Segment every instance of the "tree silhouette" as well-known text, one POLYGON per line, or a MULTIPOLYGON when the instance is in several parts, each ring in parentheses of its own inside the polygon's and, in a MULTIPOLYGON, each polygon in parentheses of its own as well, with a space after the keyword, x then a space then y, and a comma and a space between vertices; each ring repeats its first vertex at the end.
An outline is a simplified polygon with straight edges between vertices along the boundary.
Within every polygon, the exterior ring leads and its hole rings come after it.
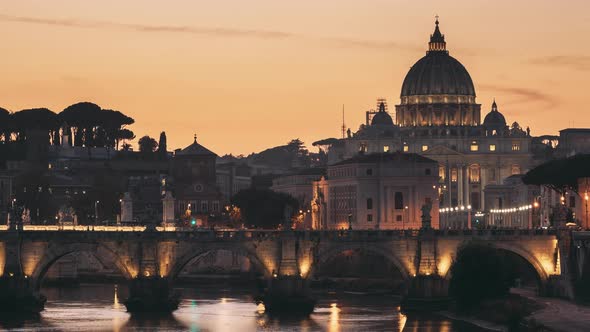
POLYGON ((46 108, 36 108, 34 109, 29 109, 20 111, 12 114, 12 128, 17 136, 17 141, 25 141, 27 137, 27 134, 30 134, 32 130, 36 130, 47 131, 48 134, 47 139, 47 143, 49 143, 50 136, 58 127, 58 119, 55 113, 46 108))
POLYGON ((59 115, 60 122, 71 126, 73 140, 72 144, 75 146, 83 146, 92 147, 92 130, 95 125, 97 125, 98 113, 102 110, 99 106, 93 103, 87 102, 80 102, 67 107, 59 115))
POLYGON ((155 139, 152 138, 146 135, 146 136, 141 137, 138 142, 140 152, 144 153, 145 154, 150 154, 154 152, 158 146, 158 144, 155 139))
POLYGON ((88 102, 81 102, 67 107, 59 115, 59 120, 61 124, 66 124, 65 128, 66 134, 71 134, 74 146, 99 147, 103 147, 118 148, 118 145, 121 140, 132 139, 135 137, 132 131, 125 128, 125 127, 134 123, 135 120, 116 110, 102 109, 98 105, 88 102))
POLYGON ((298 201, 290 195, 282 193, 278 193, 267 189, 248 189, 238 192, 231 200, 232 204, 236 205, 240 209, 241 215, 248 227, 271 229, 275 229, 285 221, 285 211, 291 211, 291 215, 287 216, 289 218, 293 216, 298 209, 298 201))
POLYGON ((11 118, 10 113, 9 111, 5 109, 0 107, 0 134, 4 136, 3 137, 4 142, 9 142, 11 139, 11 118))
POLYGON ((167 140, 165 132, 161 132, 158 145, 158 154, 162 159, 166 159, 167 155, 167 140))

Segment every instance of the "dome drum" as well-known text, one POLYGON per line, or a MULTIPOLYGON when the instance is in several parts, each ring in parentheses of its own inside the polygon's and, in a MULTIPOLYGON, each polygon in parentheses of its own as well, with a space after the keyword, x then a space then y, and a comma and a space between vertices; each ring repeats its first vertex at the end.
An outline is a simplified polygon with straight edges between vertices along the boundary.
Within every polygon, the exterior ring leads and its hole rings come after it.
POLYGON ((415 95, 411 96, 401 96, 401 104, 464 104, 475 104, 475 96, 469 95, 415 95))
POLYGON ((429 48, 425 56, 416 62, 409 70, 402 84, 400 105, 396 105, 396 118, 399 126, 474 126, 479 125, 481 120, 480 113, 481 105, 476 103, 476 95, 474 85, 470 75, 463 65, 448 53, 444 36, 440 31, 437 19, 435 30, 430 39, 429 48))

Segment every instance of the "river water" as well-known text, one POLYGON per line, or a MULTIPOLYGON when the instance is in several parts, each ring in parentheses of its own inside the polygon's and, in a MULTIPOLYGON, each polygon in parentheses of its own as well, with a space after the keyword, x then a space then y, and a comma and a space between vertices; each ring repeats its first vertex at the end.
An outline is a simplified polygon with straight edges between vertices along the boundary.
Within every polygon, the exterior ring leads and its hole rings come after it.
POLYGON ((78 287, 64 288, 44 288, 43 292, 47 297, 46 309, 37 317, 22 317, 0 318, 0 329, 15 331, 189 331, 238 332, 261 331, 326 331, 330 332, 345 331, 441 331, 445 332, 458 331, 481 331, 480 329, 433 315, 424 315, 404 314, 400 312, 397 298, 388 296, 347 295, 330 295, 320 296, 314 313, 304 319, 274 319, 265 315, 263 305, 257 306, 247 292, 238 292, 220 288, 212 285, 198 289, 193 287, 181 289, 183 299, 178 310, 166 317, 130 317, 121 301, 126 297, 125 287, 108 284, 83 284, 78 287))

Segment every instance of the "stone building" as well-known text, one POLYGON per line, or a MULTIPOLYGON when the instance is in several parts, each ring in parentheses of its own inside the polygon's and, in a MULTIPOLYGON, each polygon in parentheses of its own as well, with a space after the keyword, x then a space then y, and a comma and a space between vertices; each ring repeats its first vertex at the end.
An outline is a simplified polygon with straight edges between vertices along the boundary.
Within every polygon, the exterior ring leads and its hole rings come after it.
POLYGON ((474 212, 484 211, 486 202, 484 188, 489 184, 502 184, 504 178, 517 174, 524 173, 536 164, 531 147, 530 129, 523 129, 516 121, 509 126, 494 100, 482 123, 480 113, 481 105, 476 103, 476 92, 470 75, 461 63, 449 55, 444 35, 441 34, 437 20, 435 30, 430 39, 428 51, 409 71, 403 82, 400 97, 400 104, 395 106, 396 120, 387 112, 387 102, 378 99, 377 111, 367 111, 366 122, 355 132, 331 145, 328 155, 329 163, 334 164, 360 154, 401 152, 419 154, 438 162, 436 173, 441 190, 440 207, 454 208, 462 206, 471 206, 474 212))
POLYGON ((295 198, 299 202, 300 212, 302 219, 301 227, 308 229, 312 227, 312 217, 311 210, 312 206, 314 182, 319 180, 326 175, 326 168, 310 168, 308 169, 303 169, 289 174, 278 176, 273 179, 273 184, 270 189, 274 191, 287 194, 295 198))
POLYGON ((568 128, 566 129, 560 130, 557 148, 557 155, 561 157, 569 157, 578 154, 586 154, 590 153, 590 129, 586 128, 568 128))
POLYGON ((182 219, 194 219, 196 226, 206 225, 209 215, 216 215, 222 210, 223 196, 217 185, 216 170, 216 161, 217 155, 198 143, 195 135, 194 142, 186 148, 176 150, 174 156, 172 168, 172 176, 174 180, 174 197, 176 200, 176 215, 182 219))
POLYGON ((521 174, 508 177, 500 184, 487 185, 485 189, 486 205, 489 212, 485 222, 485 226, 496 227, 521 228, 519 229, 536 228, 541 226, 538 204, 537 200, 540 194, 540 187, 535 185, 528 185, 523 183, 521 174))
POLYGON ((438 162, 416 154, 396 152, 388 153, 359 154, 354 157, 329 166, 326 177, 313 183, 314 195, 312 203, 313 229, 399 229, 417 229, 421 227, 421 210, 424 205, 430 205, 433 227, 438 228, 438 213, 439 209, 438 194, 438 162))
POLYGON ((230 163, 218 163, 216 166, 216 183, 224 197, 225 203, 229 202, 236 193, 242 190, 250 188, 252 183, 251 173, 253 168, 244 163, 228 162, 230 163))

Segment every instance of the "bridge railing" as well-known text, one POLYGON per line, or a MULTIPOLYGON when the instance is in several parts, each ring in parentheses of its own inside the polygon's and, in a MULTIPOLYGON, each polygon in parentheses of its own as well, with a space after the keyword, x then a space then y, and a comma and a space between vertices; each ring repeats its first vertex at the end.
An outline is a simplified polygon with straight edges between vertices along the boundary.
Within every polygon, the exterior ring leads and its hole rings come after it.
POLYGON ((474 229, 470 230, 464 229, 445 229, 443 230, 436 230, 435 234, 443 236, 524 236, 547 235, 556 235, 556 230, 550 229, 474 229))
MULTIPOLYGON (((237 230, 231 229, 215 230, 199 228, 163 227, 156 227, 155 232, 175 233, 179 236, 187 236, 199 239, 219 240, 228 239, 261 239, 274 238, 282 235, 286 231, 249 229, 243 229, 237 230)), ((367 240, 373 240, 396 237, 415 237, 421 234, 421 230, 301 230, 291 232, 296 236, 314 239, 367 240)), ((432 234, 439 236, 475 236, 479 237, 500 236, 515 236, 556 235, 556 230, 551 229, 444 229, 442 230, 432 230, 432 234)), ((45 231, 54 232, 59 231, 100 232, 143 232, 147 230, 146 226, 125 226, 121 225, 111 226, 73 225, 23 225, 21 231, 45 231)), ((10 231, 9 227, 5 225, 0 225, 0 231, 10 231)))

